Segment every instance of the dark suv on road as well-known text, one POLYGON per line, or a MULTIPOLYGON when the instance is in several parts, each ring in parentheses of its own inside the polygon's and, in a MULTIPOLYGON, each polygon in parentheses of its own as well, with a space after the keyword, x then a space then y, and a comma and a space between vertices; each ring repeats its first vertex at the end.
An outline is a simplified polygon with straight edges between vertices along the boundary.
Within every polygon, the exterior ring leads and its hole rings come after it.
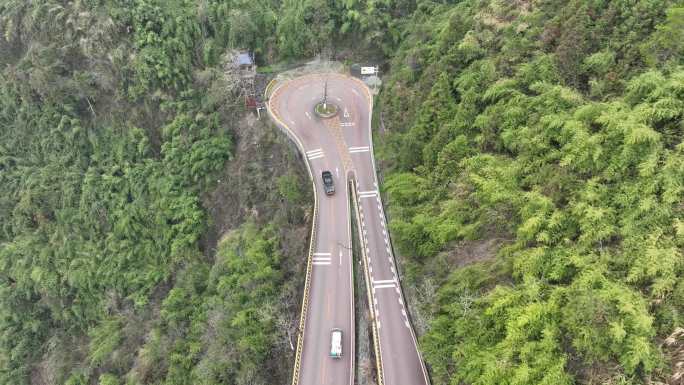
POLYGON ((322 173, 322 177, 324 188, 325 193, 328 195, 332 195, 335 191, 332 173, 329 171, 323 171, 322 173))

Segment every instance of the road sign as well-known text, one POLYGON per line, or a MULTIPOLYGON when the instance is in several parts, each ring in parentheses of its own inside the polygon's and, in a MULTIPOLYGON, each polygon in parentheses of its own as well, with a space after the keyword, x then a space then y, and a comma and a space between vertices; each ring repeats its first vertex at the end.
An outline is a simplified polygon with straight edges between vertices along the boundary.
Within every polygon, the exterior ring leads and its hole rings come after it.
POLYGON ((378 72, 378 67, 361 67, 361 74, 364 75, 372 75, 378 72))

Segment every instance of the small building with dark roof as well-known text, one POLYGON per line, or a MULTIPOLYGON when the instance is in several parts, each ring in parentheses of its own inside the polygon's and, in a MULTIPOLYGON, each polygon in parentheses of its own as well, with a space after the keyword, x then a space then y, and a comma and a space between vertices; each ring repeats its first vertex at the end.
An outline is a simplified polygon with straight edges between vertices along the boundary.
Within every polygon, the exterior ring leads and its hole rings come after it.
POLYGON ((240 52, 242 53, 238 53, 235 57, 234 64, 240 68, 242 70, 251 70, 254 65, 254 61, 252 57, 249 53, 245 52, 240 52))

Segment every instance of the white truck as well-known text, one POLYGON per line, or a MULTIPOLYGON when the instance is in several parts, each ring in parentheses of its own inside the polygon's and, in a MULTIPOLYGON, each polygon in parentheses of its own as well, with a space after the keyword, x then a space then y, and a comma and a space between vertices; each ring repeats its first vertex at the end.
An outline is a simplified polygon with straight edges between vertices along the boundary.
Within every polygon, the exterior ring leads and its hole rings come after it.
POLYGON ((333 328, 331 331, 331 340, 330 357, 337 359, 342 356, 342 330, 338 328, 333 328))

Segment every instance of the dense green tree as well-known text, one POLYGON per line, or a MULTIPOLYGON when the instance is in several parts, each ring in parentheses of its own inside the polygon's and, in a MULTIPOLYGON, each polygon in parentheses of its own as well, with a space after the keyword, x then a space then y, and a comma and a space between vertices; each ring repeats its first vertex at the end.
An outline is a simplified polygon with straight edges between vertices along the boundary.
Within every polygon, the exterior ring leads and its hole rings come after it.
POLYGON ((673 2, 547 2, 524 5, 485 1, 441 6, 419 5, 404 41, 392 61, 392 71, 380 99, 387 135, 381 138, 381 161, 387 166, 384 187, 388 195, 393 235, 404 261, 410 296, 419 295, 428 282, 439 285, 436 304, 419 304, 417 317, 430 324, 420 343, 436 384, 559 384, 594 383, 588 368, 600 368, 607 383, 641 384, 663 379, 668 371, 659 343, 682 319, 680 283, 684 274, 683 257, 677 224, 681 222, 684 177, 682 139, 682 72, 676 43, 669 39, 681 19, 673 2), (480 262, 461 268, 460 264, 472 260, 466 245, 506 244, 480 262))

